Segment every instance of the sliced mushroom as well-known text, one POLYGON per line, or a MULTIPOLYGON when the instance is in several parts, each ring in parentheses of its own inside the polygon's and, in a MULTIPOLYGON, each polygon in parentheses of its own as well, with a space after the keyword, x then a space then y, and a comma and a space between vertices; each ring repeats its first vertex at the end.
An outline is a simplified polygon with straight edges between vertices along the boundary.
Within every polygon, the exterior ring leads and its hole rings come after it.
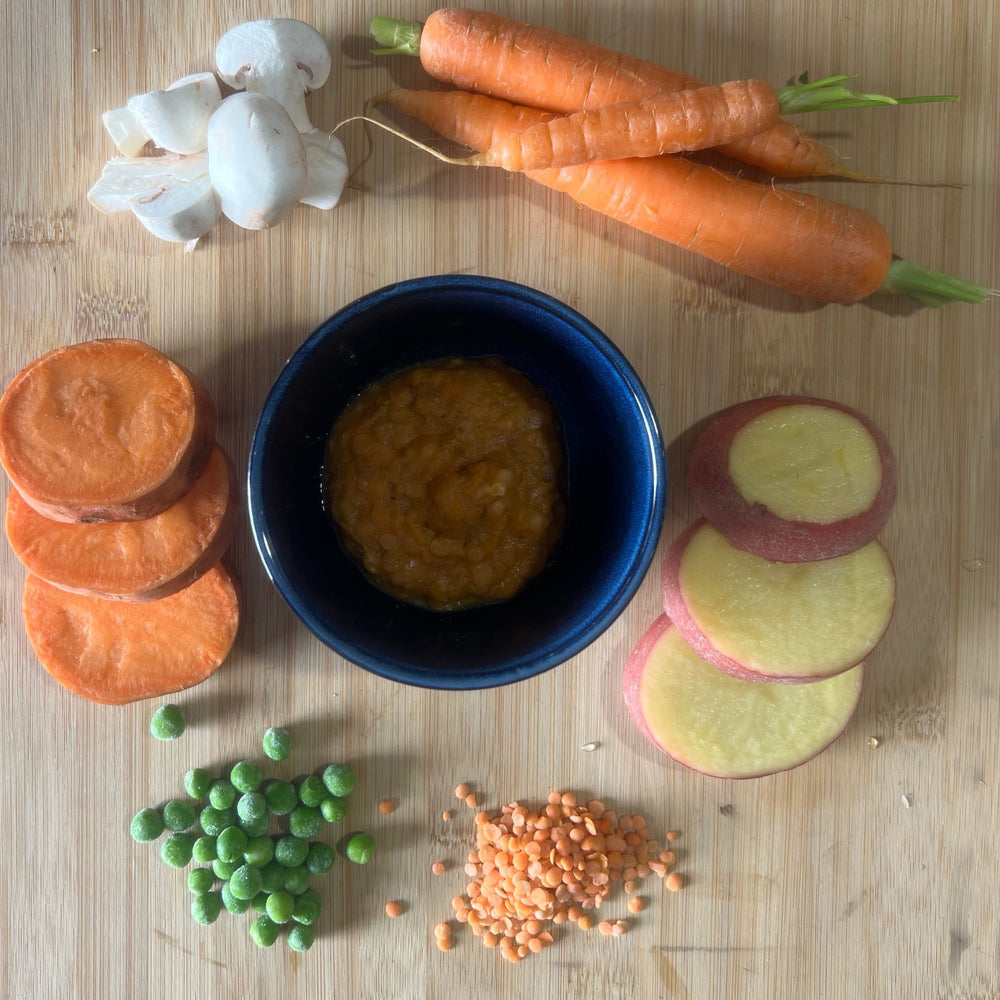
POLYGON ((111 214, 131 210, 134 200, 148 197, 169 186, 191 184, 209 176, 208 157, 206 151, 192 156, 166 155, 151 157, 115 157, 105 163, 101 176, 88 192, 88 199, 93 206, 104 213, 111 214))
POLYGON ((331 64, 330 52, 323 37, 310 25, 294 19, 282 18, 247 22, 232 29, 223 36, 216 48, 216 65, 222 80, 236 89, 263 94, 275 100, 285 108, 299 132, 308 133, 313 129, 305 107, 305 95, 321 86, 329 75, 331 64))
POLYGON ((192 154, 205 150, 207 121, 221 101, 221 94, 217 80, 212 73, 197 73, 178 79, 169 88, 132 96, 124 107, 104 112, 103 122, 119 150, 126 156, 136 156, 149 140, 163 149, 182 154, 192 154))
POLYGON ((344 146, 336 135, 317 130, 301 135, 307 158, 307 178, 305 192, 300 200, 304 204, 324 210, 333 208, 339 201, 349 173, 348 163, 344 146))
POLYGON ((198 239, 213 227, 221 214, 220 200, 207 173, 193 181, 167 185, 155 192, 131 198, 130 206, 136 217, 152 234, 164 240, 175 242, 187 242, 198 239))
POLYGON ((208 123, 207 150, 210 177, 221 201, 222 212, 236 224, 249 229, 266 229, 278 223, 301 198, 306 191, 307 163, 303 142, 288 113, 278 102, 260 93, 238 93, 224 99, 208 123))

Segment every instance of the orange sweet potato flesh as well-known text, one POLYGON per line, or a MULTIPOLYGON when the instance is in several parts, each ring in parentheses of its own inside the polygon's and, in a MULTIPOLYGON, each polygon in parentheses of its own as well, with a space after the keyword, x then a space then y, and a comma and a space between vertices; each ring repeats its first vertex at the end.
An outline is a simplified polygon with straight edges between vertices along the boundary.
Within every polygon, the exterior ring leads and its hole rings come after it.
POLYGON ((221 561, 187 588, 156 601, 141 603, 113 601, 63 591, 30 574, 26 579, 23 606, 26 630, 39 660, 52 677, 71 692, 101 704, 123 704, 173 693, 200 683, 213 674, 227 656, 235 640, 239 622, 239 598, 236 580, 221 561))
POLYGON ((36 359, 15 376, 0 399, 0 462, 25 500, 43 515, 59 521, 137 520, 160 513, 186 493, 209 457, 215 438, 215 411, 211 397, 195 376, 147 344, 124 338, 94 340, 59 348, 36 359))
POLYGON ((237 518, 238 498, 234 466, 224 450, 217 444, 199 478, 182 498, 159 514, 143 520, 93 523, 64 523, 44 517, 24 500, 15 488, 9 492, 6 513, 6 534, 12 549, 28 570, 54 586, 77 593, 127 601, 148 601, 165 597, 186 587, 219 561, 232 539, 237 518))

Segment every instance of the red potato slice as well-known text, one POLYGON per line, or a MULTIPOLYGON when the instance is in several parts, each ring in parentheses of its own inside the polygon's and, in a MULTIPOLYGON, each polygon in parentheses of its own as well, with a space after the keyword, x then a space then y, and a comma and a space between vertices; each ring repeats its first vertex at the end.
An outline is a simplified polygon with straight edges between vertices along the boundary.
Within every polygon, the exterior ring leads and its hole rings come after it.
POLYGON ((772 684, 735 678, 700 658, 666 615, 661 615, 644 634, 628 659, 623 680, 624 700, 633 721, 643 735, 677 762, 707 775, 726 778, 756 778, 800 766, 826 749, 846 730, 860 700, 865 669, 862 664, 831 678, 808 684, 772 684))
POLYGON ((127 601, 148 601, 165 597, 186 587, 219 561, 233 538, 238 512, 238 489, 234 465, 220 446, 216 446, 199 478, 183 497, 157 516, 137 521, 78 523, 52 521, 39 513, 13 488, 8 495, 5 530, 12 549, 27 569, 52 585, 71 592, 127 601))
POLYGON ((71 692, 101 704, 123 704, 176 692, 201 683, 214 673, 229 654, 236 637, 240 615, 239 594, 235 578, 221 562, 188 587, 160 600, 141 603, 114 601, 66 592, 30 574, 25 583, 23 610, 27 633, 40 662, 54 679, 71 692))
POLYGON ((698 508, 733 545, 773 561, 812 561, 839 556, 868 544, 882 530, 893 508, 897 487, 897 469, 892 451, 883 433, 864 414, 834 401, 802 396, 774 396, 747 401, 724 410, 709 423, 696 442, 689 464, 689 484, 698 508))
POLYGON ((688 527, 670 546, 663 565, 664 608, 681 634, 703 659, 734 676, 750 680, 813 681, 843 672, 860 663, 882 638, 891 620, 895 599, 895 576, 889 556, 877 540, 843 556, 810 562, 787 563, 770 561, 731 545, 706 519, 700 519, 688 527))
POLYGON ((194 375, 145 343, 125 338, 92 340, 54 350, 33 361, 14 377, 0 399, 0 463, 24 499, 44 516, 61 521, 134 521, 160 513, 186 493, 201 471, 214 445, 216 418, 212 398, 194 375))

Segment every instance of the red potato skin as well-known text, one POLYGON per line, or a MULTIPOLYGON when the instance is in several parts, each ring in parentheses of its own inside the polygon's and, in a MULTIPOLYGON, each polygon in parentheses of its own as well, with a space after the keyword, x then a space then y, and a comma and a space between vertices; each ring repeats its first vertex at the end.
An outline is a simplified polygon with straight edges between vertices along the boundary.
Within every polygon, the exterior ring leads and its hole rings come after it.
MULTIPOLYGON (((840 665, 837 669, 823 674, 811 674, 806 676, 770 675, 751 669, 716 649, 709 638, 703 633, 691 615, 680 587, 679 572, 682 557, 688 543, 697 531, 707 522, 707 518, 700 518, 691 524, 671 543, 663 563, 661 574, 664 610, 681 635, 702 659, 737 678, 748 680, 776 683, 806 683, 834 676, 858 665, 864 658, 840 665)), ((872 649, 881 640, 891 623, 891 614, 882 633, 872 645, 872 649)))
POLYGON ((867 416, 848 406, 834 401, 809 396, 770 396, 747 401, 725 409, 715 416, 698 438, 689 461, 689 486, 699 510, 733 546, 775 562, 814 561, 843 555, 862 547, 877 537, 890 516, 897 493, 897 467, 890 445, 882 432, 867 416), (747 501, 738 491, 728 472, 728 456, 735 434, 749 422, 772 409, 789 405, 809 405, 833 408, 854 417, 866 428, 875 441, 882 468, 882 484, 870 508, 860 514, 829 523, 817 523, 787 520, 774 514, 764 505, 747 501))
POLYGON ((655 739, 648 728, 642 710, 639 694, 642 674, 657 643, 671 627, 676 627, 667 614, 662 614, 655 620, 640 639, 627 660, 623 680, 623 693, 626 706, 633 722, 639 731, 654 745, 672 760, 692 770, 709 777, 733 780, 748 780, 792 770, 816 758, 832 745, 849 727, 860 703, 863 684, 859 687, 859 693, 853 709, 840 731, 825 745, 808 756, 785 767, 763 773, 731 774, 716 774, 697 767, 691 762, 673 754, 655 739))

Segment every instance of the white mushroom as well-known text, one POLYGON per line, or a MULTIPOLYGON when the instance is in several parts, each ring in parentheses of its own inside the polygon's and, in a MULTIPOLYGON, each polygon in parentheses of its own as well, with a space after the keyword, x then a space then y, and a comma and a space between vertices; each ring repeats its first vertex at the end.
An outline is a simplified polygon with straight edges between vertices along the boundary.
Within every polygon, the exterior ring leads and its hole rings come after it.
POLYGON ((343 145, 337 136, 316 129, 301 136, 307 157, 307 179, 305 192, 299 201, 307 205, 326 210, 333 208, 339 201, 349 173, 347 158, 343 145))
POLYGON ((166 155, 151 157, 115 157, 105 163, 101 176, 88 192, 88 199, 93 206, 104 213, 111 214, 130 210, 133 199, 147 197, 166 186, 176 184, 181 185, 196 182, 199 178, 208 176, 208 154, 204 152, 192 156, 166 155))
POLYGON ((192 154, 205 150, 207 121, 221 101, 219 85, 213 73, 197 73, 178 79, 168 89, 132 96, 124 107, 108 111, 102 116, 104 124, 119 150, 126 156, 136 156, 150 139, 158 146, 175 153, 192 154))
POLYGON ((153 193, 133 198, 130 203, 133 213, 152 234, 164 240, 186 243, 201 237, 215 225, 221 213, 220 200, 212 184, 209 175, 205 174, 192 182, 165 186, 153 193))
POLYGON ((208 123, 207 148, 210 178, 221 200, 222 212, 236 224, 249 229, 266 229, 278 223, 300 199, 306 190, 307 168, 306 152, 299 134, 286 110, 276 101, 260 93, 238 93, 224 99, 208 123))
POLYGON ((263 94, 275 100, 285 108, 299 132, 309 133, 313 128, 305 108, 305 94, 322 86, 329 74, 331 65, 330 52, 323 37, 310 25, 294 19, 282 18, 247 22, 232 29, 221 38, 216 48, 216 64, 221 78, 234 89, 263 94))

